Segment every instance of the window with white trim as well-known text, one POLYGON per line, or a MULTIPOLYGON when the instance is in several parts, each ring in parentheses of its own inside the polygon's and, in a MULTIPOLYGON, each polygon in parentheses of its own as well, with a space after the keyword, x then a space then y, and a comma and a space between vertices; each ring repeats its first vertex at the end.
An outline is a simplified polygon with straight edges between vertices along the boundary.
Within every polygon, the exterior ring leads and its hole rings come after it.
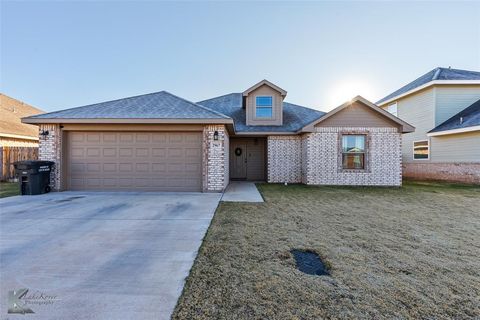
POLYGON ((257 96, 256 99, 256 109, 255 114, 256 118, 272 118, 273 114, 273 97, 271 96, 257 96))
POLYGON ((413 159, 416 160, 428 160, 429 158, 429 141, 427 140, 422 140, 420 141, 414 141, 413 144, 413 159))
POLYGON ((393 103, 387 106, 386 110, 393 115, 398 117, 397 105, 396 101, 395 103, 393 103))

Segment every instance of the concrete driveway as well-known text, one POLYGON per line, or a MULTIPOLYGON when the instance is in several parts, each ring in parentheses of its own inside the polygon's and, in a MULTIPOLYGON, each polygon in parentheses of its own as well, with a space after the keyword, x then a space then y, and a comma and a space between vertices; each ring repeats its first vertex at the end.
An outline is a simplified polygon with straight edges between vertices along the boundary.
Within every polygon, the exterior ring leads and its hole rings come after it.
POLYGON ((0 319, 13 319, 19 317, 31 319, 168 319, 173 310, 221 196, 221 194, 179 193, 115 193, 63 192, 37 196, 18 196, 0 200, 1 306, 0 319), (27 302, 34 314, 24 315, 7 314, 9 291, 14 289, 17 296, 21 287, 29 290, 19 303, 27 302))

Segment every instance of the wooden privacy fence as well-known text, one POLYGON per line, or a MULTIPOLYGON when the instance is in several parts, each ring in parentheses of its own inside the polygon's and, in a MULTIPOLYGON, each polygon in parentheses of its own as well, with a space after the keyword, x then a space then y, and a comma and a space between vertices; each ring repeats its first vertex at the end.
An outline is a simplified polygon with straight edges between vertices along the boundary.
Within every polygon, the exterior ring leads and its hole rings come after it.
POLYGON ((27 160, 38 160, 38 147, 10 147, 0 146, 1 167, 0 178, 1 181, 7 181, 11 180, 15 178, 14 162, 18 161, 27 160))

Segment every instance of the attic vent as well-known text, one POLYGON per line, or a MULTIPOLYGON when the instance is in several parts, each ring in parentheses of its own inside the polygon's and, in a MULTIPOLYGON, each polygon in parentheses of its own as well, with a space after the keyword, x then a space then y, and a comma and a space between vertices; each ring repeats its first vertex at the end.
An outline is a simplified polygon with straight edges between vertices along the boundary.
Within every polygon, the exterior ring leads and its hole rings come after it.
POLYGON ((463 117, 460 117, 460 124, 463 124, 463 117))

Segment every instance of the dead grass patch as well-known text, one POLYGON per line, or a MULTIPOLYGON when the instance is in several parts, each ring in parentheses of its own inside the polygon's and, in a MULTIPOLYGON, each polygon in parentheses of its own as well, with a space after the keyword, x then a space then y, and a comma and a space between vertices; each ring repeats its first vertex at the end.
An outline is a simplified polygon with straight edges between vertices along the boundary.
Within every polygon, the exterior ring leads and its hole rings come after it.
POLYGON ((344 319, 361 318, 440 319, 455 318, 460 319, 480 317, 479 297, 480 293, 480 188, 470 186, 407 182, 403 188, 364 188, 289 186, 263 184, 258 186, 267 202, 262 204, 221 203, 212 222, 173 316, 174 319, 317 319, 321 318, 344 319), (306 275, 295 268, 295 262, 290 252, 292 248, 315 250, 328 265, 332 277, 322 277, 306 275))

